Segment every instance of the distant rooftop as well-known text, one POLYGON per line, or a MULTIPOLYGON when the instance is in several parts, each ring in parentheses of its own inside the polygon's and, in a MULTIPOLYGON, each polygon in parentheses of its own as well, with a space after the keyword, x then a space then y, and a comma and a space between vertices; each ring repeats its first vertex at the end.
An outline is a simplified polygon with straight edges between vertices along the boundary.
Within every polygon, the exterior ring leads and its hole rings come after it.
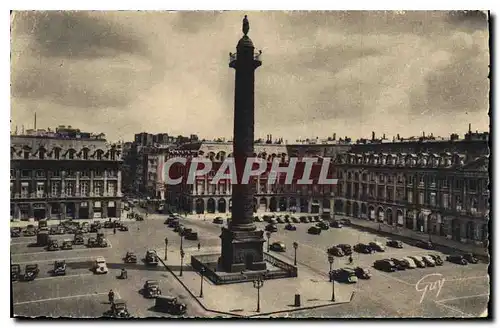
POLYGON ((104 133, 100 133, 82 132, 80 129, 74 128, 71 126, 60 125, 53 130, 51 128, 45 129, 29 129, 21 131, 19 134, 17 130, 12 133, 11 131, 11 136, 24 137, 46 138, 55 139, 67 139, 90 140, 95 140, 106 141, 106 136, 104 133))

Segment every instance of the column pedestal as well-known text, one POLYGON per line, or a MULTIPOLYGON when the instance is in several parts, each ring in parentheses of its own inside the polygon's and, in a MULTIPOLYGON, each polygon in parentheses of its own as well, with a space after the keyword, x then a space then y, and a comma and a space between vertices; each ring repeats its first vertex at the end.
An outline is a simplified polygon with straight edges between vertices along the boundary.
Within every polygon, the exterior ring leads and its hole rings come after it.
POLYGON ((222 253, 219 259, 219 265, 227 272, 240 272, 246 270, 266 270, 266 264, 263 258, 263 245, 265 241, 263 235, 263 231, 259 230, 251 231, 231 231, 224 227, 220 236, 222 245, 222 253))

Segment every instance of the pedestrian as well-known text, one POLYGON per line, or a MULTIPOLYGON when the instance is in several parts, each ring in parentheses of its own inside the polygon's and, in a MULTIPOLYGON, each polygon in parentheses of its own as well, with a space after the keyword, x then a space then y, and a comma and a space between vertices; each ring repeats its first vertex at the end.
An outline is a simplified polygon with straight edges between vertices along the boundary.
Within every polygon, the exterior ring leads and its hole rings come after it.
POLYGON ((113 290, 110 290, 108 294, 108 299, 110 304, 113 304, 114 302, 114 295, 115 297, 113 290))
POLYGON ((349 264, 352 264, 353 262, 352 254, 351 256, 350 254, 348 261, 349 259, 349 264))
POLYGON ((116 228, 113 228, 113 233, 116 234, 116 228))
POLYGON ((197 243, 199 244, 197 246, 199 251, 201 248, 201 243, 197 243))

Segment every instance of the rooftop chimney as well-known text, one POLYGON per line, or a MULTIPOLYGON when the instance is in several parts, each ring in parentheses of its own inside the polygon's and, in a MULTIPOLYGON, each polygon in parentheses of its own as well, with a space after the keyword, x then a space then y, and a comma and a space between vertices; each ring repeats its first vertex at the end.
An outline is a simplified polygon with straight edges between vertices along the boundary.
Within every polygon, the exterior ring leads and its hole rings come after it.
POLYGON ((335 142, 336 138, 336 133, 334 133, 333 135, 333 139, 335 142))
POLYGON ((469 133, 471 133, 471 123, 469 123, 469 133))
POLYGON ((401 135, 397 134, 397 140, 400 140, 400 136, 401 135))
POLYGON ((383 137, 384 141, 386 138, 386 134, 384 132, 383 137))
POLYGON ((375 140, 375 133, 376 132, 372 131, 372 141, 375 140))

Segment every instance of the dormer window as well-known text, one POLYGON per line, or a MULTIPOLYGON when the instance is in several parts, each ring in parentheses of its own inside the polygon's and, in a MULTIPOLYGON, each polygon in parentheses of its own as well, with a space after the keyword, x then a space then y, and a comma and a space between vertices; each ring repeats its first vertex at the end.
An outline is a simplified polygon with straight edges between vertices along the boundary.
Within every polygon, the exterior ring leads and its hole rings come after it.
POLYGON ((83 149, 82 152, 82 156, 84 160, 88 160, 88 156, 89 150, 87 149, 83 149))
POLYGON ((60 150, 59 148, 55 148, 54 151, 54 158, 56 159, 60 159, 60 150))
POLYGON ((24 150, 24 154, 22 155, 24 155, 24 159, 29 159, 30 155, 30 152, 28 150, 24 150))

